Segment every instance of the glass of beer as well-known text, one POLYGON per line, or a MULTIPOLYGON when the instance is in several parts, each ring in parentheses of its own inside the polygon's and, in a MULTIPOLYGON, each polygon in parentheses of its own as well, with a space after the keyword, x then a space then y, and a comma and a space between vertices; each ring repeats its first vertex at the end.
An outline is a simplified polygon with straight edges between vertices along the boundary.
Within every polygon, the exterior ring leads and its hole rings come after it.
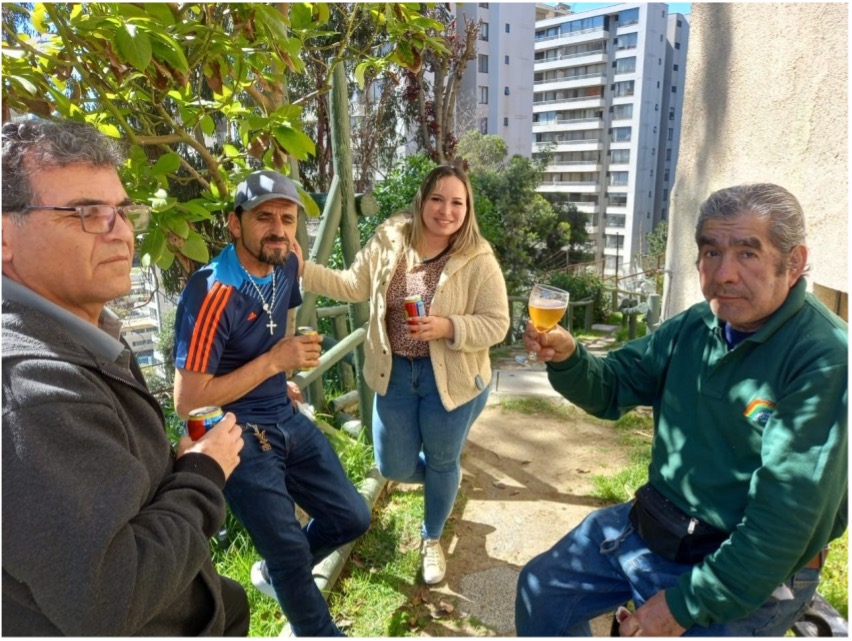
MULTIPOLYGON (((535 284, 530 294, 529 301, 529 311, 530 319, 537 332, 546 333, 555 327, 565 314, 569 301, 569 292, 551 286, 540 284, 535 284)), ((526 365, 537 360, 537 352, 531 351, 524 357, 518 357, 519 362, 526 365)))

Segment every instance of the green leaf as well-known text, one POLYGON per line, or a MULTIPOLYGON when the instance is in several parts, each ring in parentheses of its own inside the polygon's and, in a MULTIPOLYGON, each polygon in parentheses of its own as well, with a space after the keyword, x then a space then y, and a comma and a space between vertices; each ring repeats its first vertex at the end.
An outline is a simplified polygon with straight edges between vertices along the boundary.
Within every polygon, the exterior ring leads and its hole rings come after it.
POLYGON ((184 218, 174 215, 170 215, 164 218, 163 223, 169 230, 182 239, 187 239, 190 233, 190 226, 184 218))
POLYGON ((264 4, 256 3, 254 7, 261 24, 267 29, 272 38, 280 38, 285 41, 289 37, 286 19, 278 10, 273 7, 264 4))
POLYGON ((178 204, 178 207, 186 211, 190 215, 185 219, 191 222, 195 222, 203 220, 208 220, 212 219, 212 215, 204 206, 200 204, 198 200, 194 200, 178 204))
POLYGON ((313 16, 313 8, 311 3, 291 3, 290 8, 290 21, 293 29, 306 29, 312 26, 313 16))
POLYGON ((169 152, 159 157, 150 170, 153 175, 158 175, 172 173, 176 172, 180 166, 180 157, 177 153, 169 152))
POLYGON ((160 32, 150 32, 154 39, 150 41, 152 48, 157 57, 165 61, 174 68, 184 73, 188 71, 188 62, 184 52, 180 44, 168 35, 160 32))
POLYGON ((274 128, 273 133, 278 141, 287 152, 289 154, 301 160, 306 160, 309 155, 313 155, 315 151, 315 144, 304 132, 285 125, 274 128))
POLYGON ((234 145, 228 144, 223 145, 223 151, 228 158, 234 158, 240 156, 240 152, 234 145))
POLYGON ((142 5, 145 11, 159 24, 170 27, 175 25, 175 18, 169 6, 165 3, 146 3, 142 5))
POLYGON ((44 3, 36 3, 31 14, 30 21, 34 29, 40 33, 44 34, 49 32, 45 23, 46 15, 46 11, 44 3))
POLYGON ((14 83, 19 85, 25 92, 33 96, 35 96, 40 93, 36 86, 27 78, 18 75, 8 77, 9 80, 14 83))
POLYGON ((203 133, 207 135, 212 135, 215 130, 215 123, 209 115, 205 114, 201 119, 199 124, 203 133))
POLYGON ((202 237, 197 232, 191 231, 180 252, 185 256, 204 265, 209 262, 209 251, 206 243, 202 237))
POLYGON ((127 62, 140 71, 144 71, 151 62, 152 54, 152 49, 151 42, 147 34, 139 30, 135 24, 125 24, 115 32, 115 42, 119 56, 123 61, 127 62))
POLYGON ((303 204, 303 207, 307 216, 312 218, 320 216, 321 212, 318 205, 309 192, 305 191, 300 185, 296 185, 300 198, 303 204))
POLYGON ((159 268, 164 271, 168 270, 173 264, 175 259, 175 255, 171 251, 166 248, 160 258, 156 263, 159 268))
POLYGON ((120 139, 121 135, 119 129, 115 125, 101 122, 97 124, 97 129, 102 133, 107 136, 111 138, 120 139))
POLYGON ((359 63, 356 67, 354 73, 355 78, 359 88, 363 90, 365 86, 365 74, 367 70, 372 66, 370 62, 364 61, 366 62, 359 63))
POLYGON ((166 247, 166 238, 164 233, 158 226, 150 230, 144 237, 138 248, 139 255, 143 257, 147 255, 150 261, 158 264, 166 247))

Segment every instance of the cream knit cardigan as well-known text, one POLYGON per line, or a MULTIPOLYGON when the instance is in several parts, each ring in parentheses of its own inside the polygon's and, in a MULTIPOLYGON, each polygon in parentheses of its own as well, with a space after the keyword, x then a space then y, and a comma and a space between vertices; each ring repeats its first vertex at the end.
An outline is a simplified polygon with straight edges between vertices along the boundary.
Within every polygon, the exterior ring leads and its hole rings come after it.
MULTIPOLYGON (((454 328, 454 338, 429 341, 430 356, 442 404, 449 412, 472 399, 491 381, 489 347, 505 339, 510 323, 506 286, 500 267, 489 244, 485 242, 464 253, 451 255, 441 275, 430 308, 431 315, 449 318, 454 328)), ((366 383, 382 397, 387 390, 392 364, 392 352, 385 325, 387 291, 406 246, 405 230, 410 223, 409 215, 400 214, 388 219, 377 228, 373 238, 360 250, 349 270, 335 270, 309 262, 304 263, 302 289, 347 302, 370 301, 370 318, 368 322, 363 373, 366 383)))

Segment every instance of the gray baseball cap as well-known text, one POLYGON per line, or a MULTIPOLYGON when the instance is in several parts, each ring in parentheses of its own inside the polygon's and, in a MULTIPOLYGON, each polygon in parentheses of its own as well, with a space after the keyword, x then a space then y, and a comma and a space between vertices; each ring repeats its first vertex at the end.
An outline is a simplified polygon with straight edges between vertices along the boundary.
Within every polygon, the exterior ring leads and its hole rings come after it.
POLYGON ((271 200, 282 199, 290 201, 302 206, 296 187, 293 181, 279 172, 268 170, 261 170, 252 173, 237 187, 234 206, 245 210, 249 210, 263 203, 271 200))

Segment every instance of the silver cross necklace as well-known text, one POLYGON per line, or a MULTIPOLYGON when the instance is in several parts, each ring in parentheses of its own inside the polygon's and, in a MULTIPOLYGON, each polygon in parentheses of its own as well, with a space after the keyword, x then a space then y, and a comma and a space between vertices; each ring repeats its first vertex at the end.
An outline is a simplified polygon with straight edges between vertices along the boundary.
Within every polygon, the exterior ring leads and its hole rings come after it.
POLYGON ((276 294, 276 289, 275 270, 273 267, 272 278, 272 294, 270 302, 267 303, 262 291, 246 268, 240 262, 240 265, 246 274, 250 283, 252 284, 261 300, 263 309, 267 314, 269 318, 269 321, 266 325, 269 331, 272 336, 277 325, 274 321, 272 314, 274 306, 276 294))

